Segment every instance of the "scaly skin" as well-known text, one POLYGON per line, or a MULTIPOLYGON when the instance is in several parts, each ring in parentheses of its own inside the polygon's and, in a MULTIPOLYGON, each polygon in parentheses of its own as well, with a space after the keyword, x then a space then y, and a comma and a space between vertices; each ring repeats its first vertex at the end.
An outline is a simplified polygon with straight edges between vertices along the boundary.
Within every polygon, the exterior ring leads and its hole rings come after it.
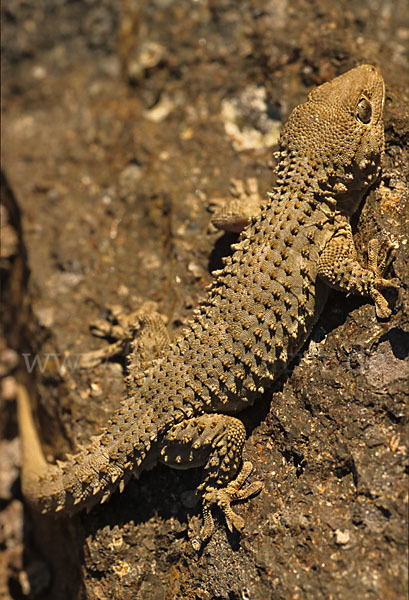
POLYGON ((230 415, 247 407, 277 378, 305 342, 324 307, 330 285, 349 292, 368 295, 374 300, 378 316, 387 317, 390 311, 379 290, 394 283, 383 280, 376 269, 376 247, 372 250, 369 270, 357 263, 349 222, 367 188, 378 178, 384 143, 383 124, 384 82, 378 71, 370 65, 362 65, 310 92, 306 102, 294 109, 281 135, 277 182, 259 216, 244 229, 234 250, 210 287, 206 301, 199 307, 190 323, 162 357, 141 378, 131 359, 127 396, 102 433, 86 448, 58 465, 48 465, 42 457, 25 392, 21 389, 19 395, 20 426, 23 439, 23 490, 27 499, 44 512, 57 511, 75 512, 106 500, 118 486, 122 490, 129 477, 161 461, 177 468, 205 465, 205 478, 199 489, 202 496, 204 521, 200 536, 205 541, 214 530, 210 507, 216 503, 224 512, 229 528, 242 528, 243 521, 230 507, 231 500, 246 498, 260 489, 260 484, 244 485, 252 464, 241 461, 245 432, 242 422, 230 415))

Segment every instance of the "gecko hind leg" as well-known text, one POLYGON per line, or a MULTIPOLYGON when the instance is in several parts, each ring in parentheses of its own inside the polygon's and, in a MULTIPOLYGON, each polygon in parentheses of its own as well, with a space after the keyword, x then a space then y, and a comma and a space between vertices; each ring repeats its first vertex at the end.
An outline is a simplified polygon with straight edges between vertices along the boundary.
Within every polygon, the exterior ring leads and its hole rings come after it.
POLYGON ((203 542, 210 538, 214 530, 212 507, 217 505, 223 513, 230 532, 234 529, 241 531, 244 526, 244 520, 231 509, 231 502, 244 500, 258 493, 263 485, 259 482, 245 484, 253 468, 251 462, 242 460, 242 453, 246 435, 244 426, 239 419, 221 414, 206 414, 183 421, 170 429, 162 440, 159 461, 175 468, 189 468, 204 465, 205 476, 197 491, 202 499, 203 524, 198 538, 192 540, 193 545, 197 550, 203 542))
POLYGON ((109 308, 107 319, 99 319, 91 325, 92 334, 96 336, 114 339, 115 341, 102 349, 85 353, 81 356, 80 367, 86 369, 94 367, 103 362, 117 356, 126 356, 128 373, 142 373, 151 365, 153 360, 163 355, 170 344, 164 318, 157 312, 145 304, 141 309, 125 315, 120 307, 114 306, 109 308))

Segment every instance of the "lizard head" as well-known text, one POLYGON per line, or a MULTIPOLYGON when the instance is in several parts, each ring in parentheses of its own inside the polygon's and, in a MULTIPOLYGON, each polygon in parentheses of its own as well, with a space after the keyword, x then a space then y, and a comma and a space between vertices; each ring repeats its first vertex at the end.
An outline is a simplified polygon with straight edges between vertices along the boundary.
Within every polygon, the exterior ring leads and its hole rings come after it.
POLYGON ((370 65, 364 64, 316 88, 308 94, 307 101, 293 110, 282 133, 281 146, 288 161, 307 170, 308 176, 317 178, 320 188, 335 199, 339 208, 350 213, 355 211, 363 191, 371 185, 379 175, 384 146, 383 108, 385 95, 385 88, 383 78, 377 69, 370 65))

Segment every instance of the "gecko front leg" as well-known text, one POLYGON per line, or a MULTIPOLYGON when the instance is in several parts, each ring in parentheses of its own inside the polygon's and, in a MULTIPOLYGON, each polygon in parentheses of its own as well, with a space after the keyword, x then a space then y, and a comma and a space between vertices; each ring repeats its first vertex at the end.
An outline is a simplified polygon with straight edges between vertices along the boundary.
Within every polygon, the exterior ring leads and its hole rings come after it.
POLYGON ((320 256, 318 263, 318 274, 327 284, 336 289, 358 295, 369 296, 374 302, 378 318, 388 318, 392 312, 380 290, 388 288, 397 288, 399 284, 397 279, 386 280, 382 276, 382 270, 384 262, 378 263, 379 242, 376 238, 369 241, 368 248, 368 268, 364 268, 357 260, 357 254, 350 225, 345 219, 336 230, 335 234, 326 245, 320 256))

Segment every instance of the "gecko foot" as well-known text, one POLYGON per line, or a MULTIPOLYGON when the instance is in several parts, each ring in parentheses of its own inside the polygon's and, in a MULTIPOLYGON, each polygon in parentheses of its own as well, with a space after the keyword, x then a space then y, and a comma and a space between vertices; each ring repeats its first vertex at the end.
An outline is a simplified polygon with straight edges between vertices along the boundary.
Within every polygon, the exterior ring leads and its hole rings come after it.
POLYGON ((374 273, 376 277, 370 289, 370 294, 375 304, 376 314, 378 318, 384 319, 389 318, 391 311, 386 300, 380 291, 387 288, 399 288, 399 280, 396 278, 387 280, 383 278, 382 273, 385 267, 385 260, 379 262, 379 242, 376 238, 370 240, 368 246, 368 269, 374 273))
POLYGON ((228 528, 231 532, 235 529, 241 532, 244 527, 244 522, 243 518, 235 513, 231 507, 231 502, 247 499, 259 493, 262 487, 261 482, 257 481, 247 485, 243 485, 253 470, 253 466, 251 462, 245 461, 238 476, 225 487, 221 488, 208 487, 203 496, 203 518, 204 522, 200 532, 199 536, 192 540, 193 547, 197 550, 201 547, 201 544, 210 538, 214 530, 214 523, 211 511, 212 505, 217 505, 222 511, 225 517, 228 528))

